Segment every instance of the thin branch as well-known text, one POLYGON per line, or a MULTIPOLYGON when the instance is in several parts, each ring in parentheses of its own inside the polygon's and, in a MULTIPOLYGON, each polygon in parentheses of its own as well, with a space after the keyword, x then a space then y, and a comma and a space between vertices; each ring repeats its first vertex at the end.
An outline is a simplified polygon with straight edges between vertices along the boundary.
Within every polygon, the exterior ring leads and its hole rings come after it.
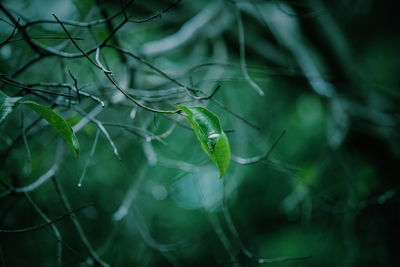
POLYGON ((189 92, 199 92, 199 90, 183 84, 180 82, 156 67, 145 60, 129 51, 114 45, 106 45, 106 47, 108 47, 112 48, 129 56, 140 62, 159 74, 168 80, 183 88, 189 92))
POLYGON ((160 243, 153 238, 148 227, 144 221, 144 219, 138 207, 134 205, 133 210, 135 218, 135 220, 134 221, 138 230, 144 241, 147 245, 153 249, 162 253, 173 251, 183 248, 188 247, 189 243, 183 240, 175 243, 165 244, 160 243))
POLYGON ((161 17, 162 14, 165 13, 171 9, 178 5, 179 2, 181 2, 181 0, 176 0, 170 5, 163 9, 159 11, 155 14, 147 18, 141 19, 128 19, 129 22, 136 23, 142 23, 147 22, 158 17, 162 18, 161 17))
POLYGON ((0 81, 13 86, 26 90, 30 92, 37 92, 44 93, 52 95, 61 96, 69 98, 73 98, 75 97, 68 94, 54 92, 41 89, 33 88, 26 86, 16 82, 13 80, 4 76, 5 75, 0 75, 0 81))
MULTIPOLYGON (((148 42, 141 47, 141 53, 148 56, 153 56, 168 53, 168 52, 176 49, 192 40, 205 28, 210 26, 212 20, 222 13, 223 6, 223 1, 211 1, 204 9, 182 25, 178 31, 171 34, 161 39, 158 39, 154 41, 148 42)), ((216 22, 213 27, 218 27, 216 22)), ((224 26, 224 23, 220 24, 224 26)))
POLYGON ((300 14, 295 13, 297 12, 292 12, 285 10, 285 9, 281 4, 282 1, 280 0, 275 0, 273 1, 277 7, 282 13, 291 17, 306 18, 310 18, 318 16, 327 11, 325 8, 320 8, 320 10, 311 10, 313 9, 310 7, 305 6, 307 5, 301 5, 298 3, 295 4, 299 6, 308 8, 312 11, 310 11, 300 14))
POLYGON ((240 11, 238 7, 235 4, 235 13, 238 25, 239 42, 240 50, 240 61, 242 72, 244 76, 245 79, 254 90, 261 96, 265 95, 264 94, 263 90, 258 86, 258 84, 253 81, 248 72, 246 64, 245 45, 245 37, 243 24, 240 11))
POLYGON ((232 245, 225 232, 217 216, 213 213, 207 209, 206 200, 206 198, 202 190, 202 188, 200 182, 196 179, 195 179, 197 187, 203 207, 203 210, 212 226, 214 231, 218 238, 228 255, 231 261, 233 266, 240 266, 240 264, 238 263, 236 255, 233 253, 233 249, 232 245))
POLYGON ((23 141, 25 148, 26 148, 28 161, 32 160, 31 159, 31 153, 28 142, 26 135, 26 130, 24 124, 24 114, 22 110, 21 115, 21 133, 23 141))
MULTIPOLYGON (((96 96, 88 93, 78 88, 77 84, 77 80, 71 77, 74 81, 74 85, 67 83, 57 83, 47 82, 31 83, 23 84, 25 86, 29 88, 33 86, 47 87, 52 88, 66 88, 72 90, 76 93, 76 97, 79 103, 79 101, 81 96, 83 96, 91 99, 99 103, 100 103, 103 108, 105 107, 105 104, 103 100, 96 96)), ((11 81, 16 82, 19 84, 22 84, 21 82, 14 80, 11 81)), ((67 95, 72 98, 74 96, 67 95)), ((72 74, 71 72, 70 75, 72 74)))
POLYGON ((81 100, 80 98, 80 94, 78 85, 78 81, 77 80, 73 75, 69 69, 68 72, 71 78, 74 82, 74 87, 76 91, 78 100, 78 102, 79 104, 81 100))
POLYGON ((113 149, 114 154, 116 155, 119 160, 121 160, 121 158, 117 148, 108 132, 104 126, 103 123, 93 117, 92 116, 81 109, 79 108, 75 108, 77 111, 86 117, 91 121, 96 124, 106 137, 113 149))
POLYGON ((146 110, 157 113, 171 114, 180 113, 181 111, 180 109, 172 110, 164 110, 154 109, 146 106, 142 104, 137 100, 134 98, 126 91, 121 87, 119 85, 113 78, 110 74, 105 73, 107 77, 116 88, 125 96, 134 103, 140 107, 146 110))
POLYGON ((223 184, 224 182, 223 191, 223 202, 222 209, 223 213, 226 223, 228 226, 228 228, 236 240, 240 248, 245 255, 249 258, 253 258, 254 254, 248 249, 245 246, 241 240, 238 232, 235 225, 234 224, 231 215, 230 215, 226 193, 226 183, 224 178, 223 184))
POLYGON ((142 58, 125 49, 118 47, 114 45, 106 45, 106 47, 109 47, 128 55, 138 61, 145 65, 165 78, 186 90, 187 93, 192 99, 197 100, 207 100, 213 97, 218 90, 220 89, 220 85, 219 85, 215 88, 214 89, 210 95, 206 96, 196 96, 191 93, 204 93, 198 89, 192 87, 184 84, 179 81, 153 65, 142 58))
MULTIPOLYGON (((0 165, 1 167, 1 163, 5 161, 4 160, 9 154, 12 150, 22 139, 23 138, 22 135, 19 135, 18 137, 13 140, 12 141, 10 145, 3 151, 2 152, 0 156, 0 165)), ((42 120, 42 117, 39 117, 31 123, 27 128, 26 126, 26 133, 27 133, 42 120)), ((5 193, 0 195, 0 199, 3 197, 8 196, 8 195, 13 192, 3 192, 5 193)))
POLYGON ((272 259, 264 258, 259 258, 257 261, 257 263, 262 264, 266 264, 282 262, 295 261, 307 260, 312 258, 312 256, 304 256, 302 257, 289 257, 271 258, 272 259))
MULTIPOLYGON (((102 19, 95 20, 87 22, 82 22, 71 20, 61 20, 61 22, 65 25, 67 25, 79 27, 84 27, 88 28, 97 25, 105 23, 112 20, 117 17, 135 1, 136 0, 131 0, 125 5, 124 5, 122 9, 114 14, 106 18, 102 19)), ((53 20, 38 20, 34 21, 28 22, 23 26, 27 28, 35 24, 41 24, 46 23, 51 24, 55 24, 59 22, 57 22, 53 20)))
POLYGON ((269 258, 264 258, 244 259, 240 259, 233 261, 232 260, 226 261, 221 261, 218 263, 223 264, 227 264, 231 263, 232 264, 242 262, 247 262, 252 261, 258 264, 263 264, 280 263, 294 261, 299 261, 308 260, 312 258, 312 256, 305 256, 301 257, 289 257, 269 258))
POLYGON ((96 62, 103 72, 108 74, 112 74, 112 71, 106 69, 101 63, 99 59, 99 57, 100 47, 97 47, 96 52, 95 58, 96 62))
POLYGON ((86 173, 86 171, 91 160, 94 154, 97 144, 99 136, 100 129, 99 128, 96 132, 95 140, 94 141, 91 149, 90 154, 87 160, 81 175, 78 183, 77 186, 80 187, 82 186, 82 183, 86 173))
POLYGON ((55 18, 62 28, 74 45, 82 54, 83 55, 95 66, 100 69, 103 70, 103 68, 96 63, 92 58, 90 58, 88 54, 82 49, 80 47, 73 38, 70 34, 66 29, 62 22, 61 22, 55 14, 52 14, 54 18, 55 18))
MULTIPOLYGON (((22 38, 10 40, 8 43, 11 43, 21 41, 25 41, 29 39, 32 40, 62 40, 69 39, 68 37, 58 36, 31 36, 27 38, 22 38)), ((72 38, 75 40, 84 40, 83 38, 75 37, 72 38)), ((1 47, 1 43, 0 45, 1 47)))
POLYGON ((165 132, 159 135, 156 135, 148 130, 133 126, 118 123, 108 122, 102 122, 103 125, 108 126, 124 128, 126 130, 137 135, 137 136, 141 137, 147 141, 157 140, 158 141, 166 145, 166 143, 162 140, 170 135, 174 129, 176 125, 177 124, 172 124, 172 126, 165 132))
POLYGON ((67 217, 71 215, 71 218, 74 213, 78 212, 83 209, 88 207, 90 205, 86 205, 84 206, 74 210, 69 211, 65 214, 58 217, 48 222, 38 225, 30 227, 18 229, 0 229, 0 233, 23 233, 35 231, 42 229, 57 222, 62 220, 67 217))
POLYGON ((13 188, 14 192, 19 193, 24 193, 32 191, 38 188, 44 184, 58 172, 60 168, 60 166, 63 162, 64 154, 65 149, 60 144, 59 146, 56 153, 54 162, 51 168, 45 173, 32 183, 26 186, 20 187, 15 187, 13 188))
POLYGON ((0 1, 0 9, 10 20, 17 28, 21 33, 23 38, 26 38, 27 43, 35 52, 39 54, 43 54, 43 53, 40 49, 40 47, 31 40, 29 35, 25 28, 20 25, 18 21, 13 16, 2 4, 0 1))
MULTIPOLYGON (((80 238, 88 252, 90 256, 93 260, 94 262, 99 264, 102 266, 109 266, 109 264, 108 264, 101 259, 99 257, 93 248, 86 236, 80 223, 75 215, 76 214, 71 213, 71 219, 78 233, 80 238)), ((58 181, 58 180, 53 177, 52 181, 54 182, 54 185, 59 196, 67 212, 70 212, 72 209, 70 204, 67 198, 61 185, 58 181)))
MULTIPOLYGON (((96 0, 96 4, 97 4, 101 14, 103 18, 109 17, 108 10, 108 9, 105 5, 105 1, 101 0, 96 0)), ((111 20, 106 22, 106 27, 107 29, 110 33, 114 31, 114 26, 112 21, 111 20)), ((123 6, 122 0, 120 0, 121 11, 125 19, 128 19, 128 16, 124 7, 123 6)), ((120 61, 121 59, 122 64, 126 65, 127 61, 127 58, 125 54, 119 53, 120 61)), ((117 36, 115 34, 112 39, 117 46, 120 46, 120 42, 117 36)), ((95 40, 95 38, 91 29, 90 27, 89 30, 91 34, 93 39, 95 40)), ((131 65, 127 67, 133 71, 133 69, 131 69, 131 65)))
POLYGON ((11 33, 4 41, 0 43, 0 47, 6 44, 12 42, 10 41, 11 39, 14 35, 17 28, 17 26, 20 20, 20 17, 19 19, 18 17, 17 22, 13 27, 13 29, 11 33))
POLYGON ((88 113, 90 115, 88 116, 85 115, 77 124, 75 124, 72 128, 75 133, 79 131, 90 122, 89 116, 90 117, 95 117, 101 112, 104 110, 101 106, 97 106, 90 111, 91 112, 87 112, 84 114, 88 113))
POLYGON ((30 184, 26 186, 20 187, 12 187, 4 192, 0 195, 0 199, 1 199, 11 194, 16 193, 25 193, 30 192, 38 188, 44 184, 56 174, 59 170, 61 164, 63 160, 64 152, 64 150, 61 145, 59 145, 56 153, 55 160, 51 168, 45 173, 36 180, 30 184))
POLYGON ((258 131, 262 130, 260 128, 260 127, 252 123, 234 111, 229 108, 224 104, 215 99, 211 98, 211 101, 229 113, 249 126, 258 131))
MULTIPOLYGON (((103 72, 106 76, 117 89, 130 100, 137 105, 149 111, 155 112, 158 113, 165 113, 172 114, 179 113, 182 111, 178 109, 176 110, 160 110, 151 108, 144 105, 139 102, 134 98, 117 83, 112 76, 111 73, 106 71, 94 61, 89 57, 89 55, 84 52, 75 41, 71 39, 71 40, 77 49, 94 65, 98 68, 103 71, 103 72)), ((71 38, 71 36, 62 23, 54 14, 53 15, 59 23, 67 35, 71 38)), ((105 40, 104 39, 103 43, 96 48, 101 47, 106 44, 106 42, 110 39, 113 34, 113 33, 108 36, 110 37, 105 40)), ((127 21, 123 21, 115 30, 115 31, 125 23, 127 21)))
POLYGON ((33 65, 46 57, 46 55, 40 54, 35 54, 32 58, 12 73, 10 76, 14 78, 15 77, 16 77, 22 73, 30 67, 33 66, 33 65))
POLYGON ((28 193, 25 193, 24 192, 25 196, 36 211, 46 222, 47 223, 51 223, 51 226, 53 230, 55 238, 56 238, 58 246, 57 247, 57 264, 58 266, 62 266, 62 239, 61 234, 54 222, 52 222, 33 200, 28 193))
POLYGON ((129 188, 117 210, 113 213, 112 218, 115 221, 119 221, 121 220, 127 215, 130 208, 132 204, 136 197, 143 180, 144 180, 147 167, 142 167, 144 168, 140 168, 139 173, 134 176, 138 176, 137 177, 129 188))
POLYGON ((12 27, 16 26, 15 25, 2 18, 0 18, 0 22, 1 21, 7 24, 12 27))
POLYGON ((286 133, 288 131, 284 130, 267 151, 261 155, 250 158, 245 158, 237 156, 232 155, 232 160, 240 164, 244 165, 248 165, 257 163, 263 160, 267 160, 273 150, 286 133))

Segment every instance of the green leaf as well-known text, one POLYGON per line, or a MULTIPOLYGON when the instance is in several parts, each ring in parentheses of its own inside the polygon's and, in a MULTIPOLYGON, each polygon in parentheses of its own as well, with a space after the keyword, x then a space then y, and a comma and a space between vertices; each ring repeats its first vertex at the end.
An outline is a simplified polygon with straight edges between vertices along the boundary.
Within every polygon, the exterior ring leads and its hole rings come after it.
POLYGON ((187 107, 181 105, 177 107, 184 112, 188 121, 195 133, 203 150, 219 168, 221 178, 224 175, 229 165, 231 156, 229 141, 221 126, 219 118, 213 113, 207 109, 202 107, 187 107))
POLYGON ((7 116, 12 112, 15 105, 21 98, 19 97, 8 97, 7 95, 0 91, 0 124, 4 121, 7 116))
POLYGON ((19 103, 26 105, 32 109, 48 122, 65 140, 73 149, 77 158, 79 155, 80 149, 78 140, 72 129, 68 123, 60 116, 56 112, 49 108, 45 106, 39 104, 32 101, 24 101, 19 103))

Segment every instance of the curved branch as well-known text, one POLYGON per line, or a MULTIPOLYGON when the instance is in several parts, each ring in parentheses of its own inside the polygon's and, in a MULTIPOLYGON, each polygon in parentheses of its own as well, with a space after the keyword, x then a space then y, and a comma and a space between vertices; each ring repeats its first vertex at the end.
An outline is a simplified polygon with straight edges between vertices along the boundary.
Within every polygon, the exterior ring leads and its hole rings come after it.
POLYGON ((233 155, 232 156, 232 160, 239 164, 246 165, 254 164, 260 162, 260 161, 268 159, 273 150, 286 133, 287 131, 288 130, 284 130, 280 135, 274 142, 268 150, 264 153, 260 155, 250 158, 245 158, 233 155))
POLYGON ((42 229, 59 221, 63 220, 63 219, 88 207, 90 205, 86 205, 84 206, 74 210, 72 210, 63 215, 59 216, 52 220, 42 224, 30 227, 18 229, 0 229, 0 233, 24 233, 38 230, 42 229))

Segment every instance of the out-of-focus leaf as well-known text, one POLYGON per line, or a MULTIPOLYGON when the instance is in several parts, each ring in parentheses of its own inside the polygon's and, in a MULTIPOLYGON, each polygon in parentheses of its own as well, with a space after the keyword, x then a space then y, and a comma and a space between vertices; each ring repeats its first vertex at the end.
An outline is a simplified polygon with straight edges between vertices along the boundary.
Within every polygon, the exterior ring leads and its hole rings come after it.
POLYGON ((228 139, 226 135, 223 131, 219 119, 215 114, 208 110, 202 107, 187 107, 182 105, 177 107, 182 110, 186 114, 186 118, 193 129, 204 151, 218 167, 220 172, 220 177, 222 177, 226 171, 229 165, 231 156, 229 143, 228 139))
POLYGON ((77 158, 79 155, 80 149, 78 140, 72 129, 68 123, 59 115, 51 109, 45 106, 39 104, 32 101, 24 101, 19 103, 26 105, 32 109, 48 122, 65 140, 73 149, 77 158))
POLYGON ((18 97, 9 97, 5 94, 2 92, 0 92, 0 124, 4 121, 7 116, 12 112, 15 105, 18 101, 18 100, 22 98, 18 97))

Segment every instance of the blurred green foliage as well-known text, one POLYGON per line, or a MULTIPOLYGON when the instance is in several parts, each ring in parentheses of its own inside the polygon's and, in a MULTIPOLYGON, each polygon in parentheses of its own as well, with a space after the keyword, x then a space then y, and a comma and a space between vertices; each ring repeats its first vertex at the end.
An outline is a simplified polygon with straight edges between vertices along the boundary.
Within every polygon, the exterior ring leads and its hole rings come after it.
POLYGON ((0 4, 0 90, 10 96, 35 101, 53 109, 71 125, 79 140, 81 150, 79 158, 48 125, 26 106, 18 106, 0 126, 0 266, 111 265, 116 266, 256 266, 262 264, 281 266, 399 266, 399 208, 398 167, 400 156, 400 90, 400 37, 397 25, 399 4, 392 1, 348 0, 263 1, 253 0, 229 1, 156 1, 119 2, 100 0, 72 1, 34 0, 4 0, 0 4), (112 78, 141 104, 153 109, 174 110, 178 104, 207 107, 218 115, 231 145, 232 161, 223 179, 219 179, 218 170, 203 152, 192 130, 181 115, 155 113, 135 105, 120 93, 101 70, 82 56, 51 14, 59 18, 80 47, 97 63, 112 71, 112 78), (206 98, 218 84, 222 87, 209 99, 197 100, 187 93, 193 88, 202 92, 196 96, 206 98), (15 233, 6 231, 41 225, 50 222, 46 227, 15 233), (38 92, 34 88, 71 95, 70 98, 38 92), (96 49, 108 37, 107 46, 101 45, 96 62, 96 49), (33 191, 28 186, 41 182, 33 191), (137 21, 124 22, 125 16, 137 21), (89 28, 84 22, 93 22, 89 28))

